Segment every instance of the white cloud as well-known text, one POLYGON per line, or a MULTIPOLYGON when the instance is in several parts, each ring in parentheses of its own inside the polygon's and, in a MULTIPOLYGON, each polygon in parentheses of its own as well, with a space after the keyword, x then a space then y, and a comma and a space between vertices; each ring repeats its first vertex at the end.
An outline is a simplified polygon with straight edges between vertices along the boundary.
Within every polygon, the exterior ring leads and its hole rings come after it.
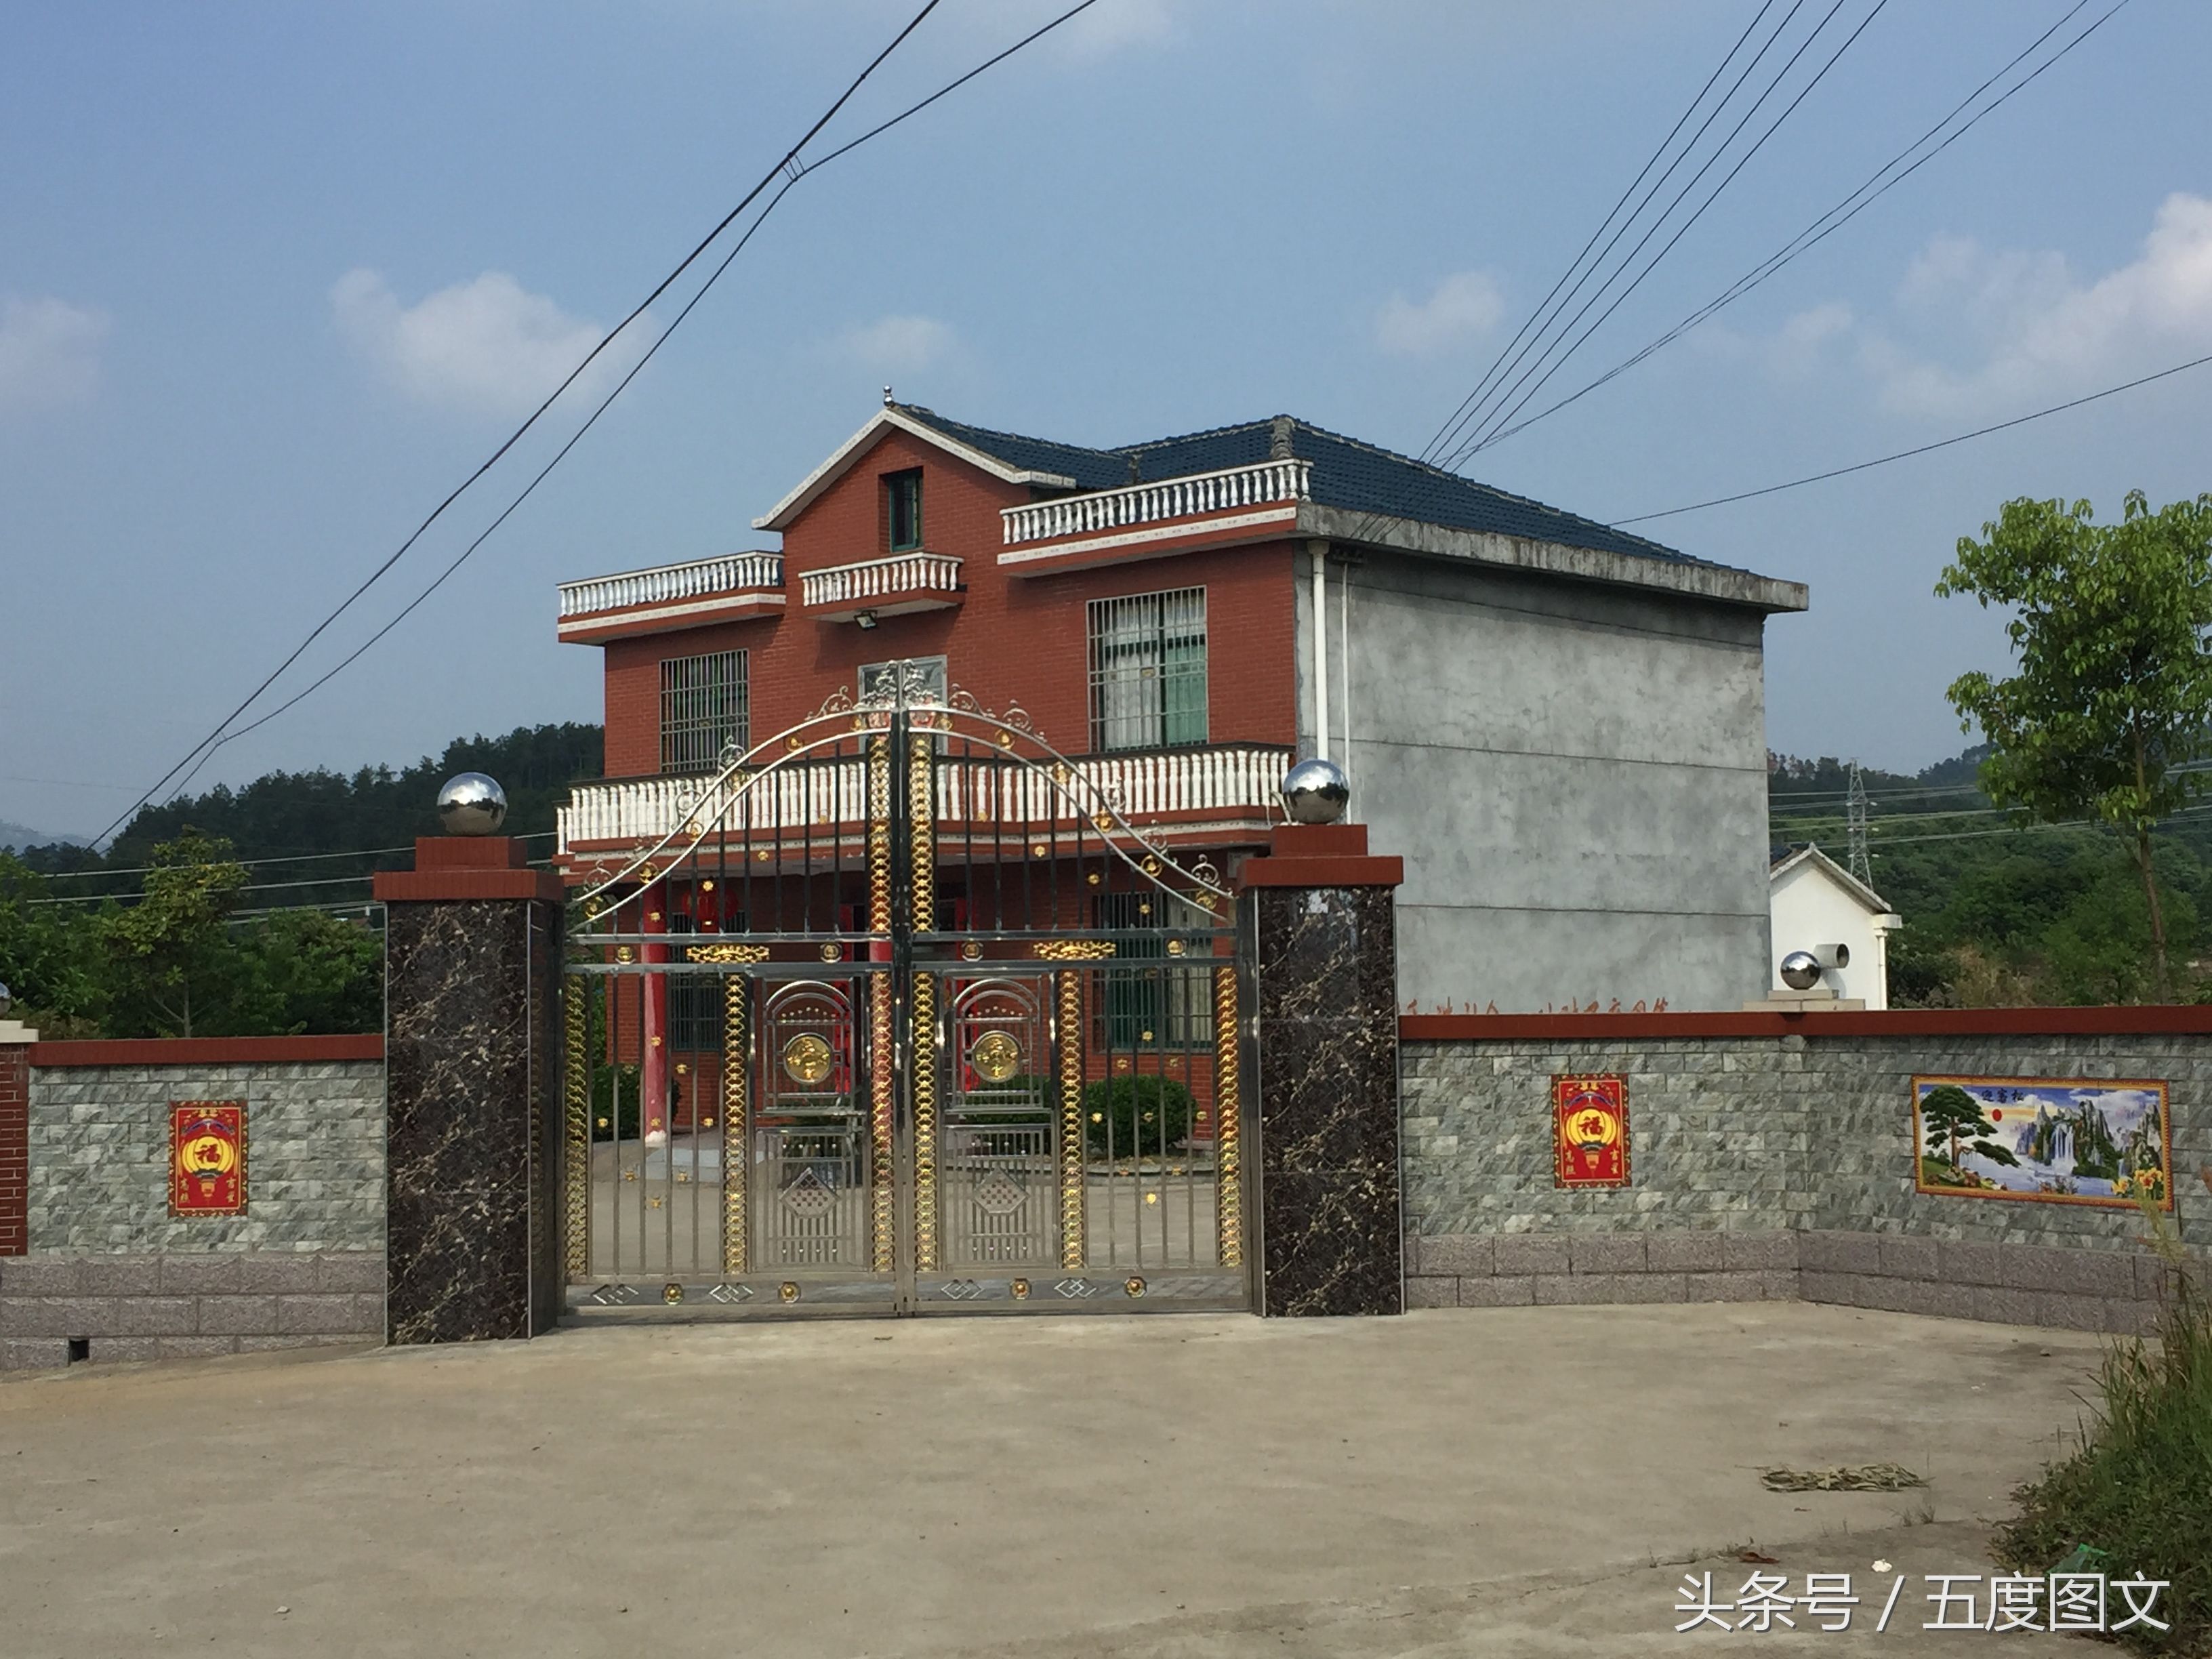
POLYGON ((1784 379, 1803 379, 1812 374, 1820 363, 1827 343, 1850 334, 1855 317, 1851 307, 1840 302, 1828 302, 1800 313, 1788 319, 1775 337, 1765 344, 1764 356, 1769 371, 1784 379))
MULTIPOLYGON (((330 291, 334 317, 348 343, 392 386, 420 404, 472 414, 514 417, 533 410, 601 339, 606 331, 598 324, 565 313, 551 298, 527 291, 510 275, 493 270, 431 294, 404 307, 381 274, 358 268, 343 275, 330 291)), ((586 395, 605 390, 641 349, 650 316, 641 319, 621 344, 595 362, 576 387, 586 395)))
POLYGON ((1173 38, 1176 27, 1170 0, 1102 0, 1066 25, 1072 49, 1083 56, 1103 56, 1124 47, 1161 44, 1173 38))
MULTIPOLYGON (((1097 0, 1093 5, 1057 29, 1040 46, 1064 60, 1096 60, 1124 49, 1164 45, 1176 39, 1178 0, 1097 0)), ((945 8, 945 27, 961 29, 975 42, 995 51, 1066 10, 1066 0, 969 0, 958 9, 945 8)))
POLYGON ((1382 307, 1375 319, 1376 337, 1382 349, 1397 355, 1420 355, 1462 345, 1487 335, 1503 319, 1505 301, 1497 280, 1487 272, 1474 270, 1449 275, 1438 283, 1427 299, 1416 303, 1396 293, 1382 307))
POLYGON ((0 301, 0 412, 21 411, 88 402, 97 392, 100 372, 99 347, 111 329, 108 318, 102 313, 50 297, 25 299, 10 296, 0 301))
POLYGON ((1930 242, 1906 272, 1897 295, 1904 331, 1934 331, 1972 347, 1967 363, 1946 360, 1878 331, 1864 334, 1860 356, 1887 406, 1908 413, 1949 416, 2008 410, 2041 398, 2089 390, 2212 348, 2212 199, 2176 192, 2161 204, 2138 258, 2087 283, 2076 280, 2063 256, 2055 252, 1990 252, 1967 238, 1943 237, 1930 242))
POLYGON ((958 338, 951 325, 940 320, 921 315, 890 315, 847 331, 836 342, 836 353, 860 369, 872 374, 891 375, 918 372, 945 362, 958 351, 958 338))

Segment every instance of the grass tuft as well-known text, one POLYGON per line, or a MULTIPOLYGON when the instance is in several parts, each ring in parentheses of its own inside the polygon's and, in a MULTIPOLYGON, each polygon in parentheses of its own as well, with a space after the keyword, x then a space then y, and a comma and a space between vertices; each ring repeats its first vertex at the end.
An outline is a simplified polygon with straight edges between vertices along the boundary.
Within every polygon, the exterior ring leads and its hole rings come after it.
MULTIPOLYGON (((2048 1571, 2081 1545, 2104 1551, 2107 1579, 2139 1578, 2169 1581, 2152 1610, 2172 1628, 2161 1633, 2138 1625, 2118 1638, 2145 1654, 2212 1656, 2212 1301, 2192 1270, 2168 1218, 2148 1203, 2152 1246, 2168 1264, 2155 1340, 2122 1340, 2107 1352, 2100 1371, 2101 1409, 2084 1427, 2076 1449, 2016 1493, 2021 1513, 1996 1536, 1996 1554, 2013 1571, 2036 1575, 2048 1571)), ((2124 1603, 2114 1594, 2110 1612, 2115 1620, 2125 1616, 2124 1603)))

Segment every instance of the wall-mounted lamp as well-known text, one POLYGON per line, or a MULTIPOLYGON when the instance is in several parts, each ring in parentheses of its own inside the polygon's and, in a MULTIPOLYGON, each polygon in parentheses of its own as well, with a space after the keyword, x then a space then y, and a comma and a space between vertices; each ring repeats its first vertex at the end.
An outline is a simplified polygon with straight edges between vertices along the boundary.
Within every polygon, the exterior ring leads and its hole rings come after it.
POLYGON ((856 613, 853 619, 858 626, 864 630, 875 629, 878 623, 877 614, 872 610, 864 610, 856 613))

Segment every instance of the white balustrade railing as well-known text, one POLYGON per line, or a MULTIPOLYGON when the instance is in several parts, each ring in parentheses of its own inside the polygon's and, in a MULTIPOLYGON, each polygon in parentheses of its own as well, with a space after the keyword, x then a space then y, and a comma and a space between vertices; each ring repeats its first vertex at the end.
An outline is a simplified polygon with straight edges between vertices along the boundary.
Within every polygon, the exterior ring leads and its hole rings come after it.
POLYGON ((1285 501, 1304 501, 1309 497, 1311 462, 1289 459, 1064 497, 1001 510, 1004 542, 1008 545, 1111 530, 1127 526, 1285 501))
POLYGON ((801 603, 809 607, 860 602, 915 591, 957 592, 962 560, 956 556, 927 553, 908 553, 801 573, 801 603))
POLYGON ((560 584, 560 616, 564 618, 649 604, 665 604, 747 590, 781 588, 783 584, 782 557, 775 553, 755 551, 560 584))
MULTIPOLYGON (((1079 780, 1065 792, 1039 769, 1001 760, 944 757, 939 763, 936 793, 938 828, 1000 825, 1024 830, 1060 825, 1071 835, 1078 820, 1089 820, 1103 797, 1136 825, 1170 814, 1227 812, 1266 817, 1279 809, 1279 785, 1292 756, 1288 749, 1261 745, 1226 745, 1214 748, 1095 757, 1071 763, 1079 780)), ((857 834, 866 819, 868 785, 864 760, 852 757, 791 763, 757 781, 669 775, 578 784, 557 817, 561 851, 589 843, 654 843, 672 834, 684 845, 698 833, 769 838, 789 844, 809 832, 857 834)))

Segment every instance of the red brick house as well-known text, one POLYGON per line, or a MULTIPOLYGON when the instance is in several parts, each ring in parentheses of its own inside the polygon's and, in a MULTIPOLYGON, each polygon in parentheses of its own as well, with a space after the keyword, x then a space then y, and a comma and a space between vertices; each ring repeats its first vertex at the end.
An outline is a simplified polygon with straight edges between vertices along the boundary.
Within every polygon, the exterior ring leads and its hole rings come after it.
POLYGON ((1666 998, 1675 1006, 1734 1006, 1767 984, 1762 620, 1805 605, 1805 589, 1702 560, 1284 416, 1109 449, 992 432, 890 401, 754 525, 782 545, 562 584, 558 635, 605 653, 606 781, 579 787, 562 816, 558 857, 573 883, 674 829, 690 791, 726 751, 772 738, 890 661, 913 661, 994 709, 1016 706, 1089 777, 1112 780, 1133 824, 1171 847, 1206 848, 1226 868, 1281 816, 1274 786, 1295 754, 1322 752, 1344 762, 1377 848, 1407 856, 1401 908, 1401 985, 1424 1003, 1666 998))

